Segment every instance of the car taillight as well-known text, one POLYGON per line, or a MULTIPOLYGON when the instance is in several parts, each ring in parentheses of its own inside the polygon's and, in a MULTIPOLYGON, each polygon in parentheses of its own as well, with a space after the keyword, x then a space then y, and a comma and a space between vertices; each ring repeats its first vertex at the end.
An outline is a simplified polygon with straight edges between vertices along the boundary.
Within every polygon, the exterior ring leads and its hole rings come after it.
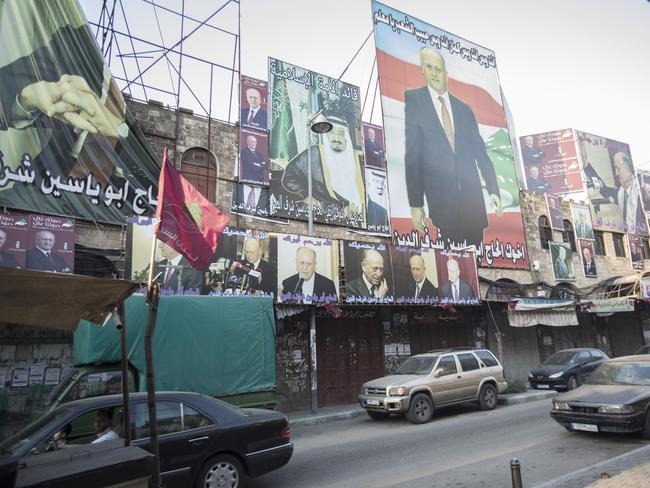
POLYGON ((288 426, 281 431, 281 435, 284 439, 288 440, 290 439, 291 431, 290 427, 288 426))

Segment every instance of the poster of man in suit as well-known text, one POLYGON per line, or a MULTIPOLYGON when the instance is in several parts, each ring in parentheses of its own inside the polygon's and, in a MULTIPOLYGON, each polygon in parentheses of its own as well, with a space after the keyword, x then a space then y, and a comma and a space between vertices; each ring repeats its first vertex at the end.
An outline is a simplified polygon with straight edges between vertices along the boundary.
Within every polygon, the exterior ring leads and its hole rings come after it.
POLYGON ((391 246, 390 250, 393 272, 393 279, 395 287, 395 303, 434 304, 439 303, 438 277, 435 254, 434 250, 421 250, 391 246))
POLYGON ((595 257, 593 241, 587 240, 580 240, 578 241, 581 252, 583 270, 585 278, 593 278, 597 277, 597 270, 595 261, 595 257))
POLYGON ((0 266, 16 268, 24 268, 26 259, 26 249, 28 237, 29 225, 29 221, 28 216, 8 213, 0 213, 0 266))
POLYGON ((436 253, 436 258, 438 277, 438 289, 441 303, 469 305, 478 305, 479 301, 479 293, 478 276, 476 264, 475 251, 464 251, 442 250, 436 253))
POLYGON ((394 302, 391 259, 388 247, 383 243, 376 243, 352 241, 345 241, 344 246, 345 288, 345 298, 347 303, 390 303, 394 302))
POLYGON ((29 233, 27 246, 25 267, 29 269, 65 273, 74 273, 74 252, 76 232, 75 231, 76 223, 74 219, 42 215, 29 215, 29 233))
POLYGON ((271 109, 269 142, 271 206, 271 215, 302 220, 309 219, 309 180, 311 179, 314 222, 358 228, 366 228, 365 191, 363 177, 363 149, 360 114, 361 104, 359 88, 331 77, 307 70, 273 58, 269 58, 269 74, 271 109), (333 125, 328 133, 316 133, 308 127, 318 114, 333 125))
POLYGON ((589 206, 577 204, 572 202, 571 205, 573 220, 576 235, 577 239, 594 240, 594 235, 590 210, 589 206))
POLYGON ((269 191, 268 187, 256 185, 251 185, 234 181, 232 189, 231 208, 231 212, 236 214, 249 216, 259 218, 269 218, 269 191))
POLYGON ((364 122, 363 125, 364 134, 365 164, 366 168, 374 168, 384 170, 386 169, 385 153, 384 146, 384 135, 382 127, 364 122))
POLYGON ((637 235, 627 234, 628 240, 628 244, 630 251, 630 256, 632 267, 635 271, 644 271, 644 263, 643 246, 641 237, 637 235))
POLYGON ((646 222, 650 213, 650 171, 637 171, 638 184, 640 191, 642 203, 643 208, 646 214, 646 222))
POLYGON ((571 281, 576 279, 572 258, 572 251, 569 243, 561 242, 549 242, 549 250, 553 267, 555 280, 558 281, 571 281))
POLYGON ((243 128, 240 131, 240 152, 239 181, 261 185, 268 185, 269 180, 268 141, 267 132, 253 129, 243 128))
POLYGON ((623 142, 584 132, 576 131, 576 135, 585 183, 586 195, 594 211, 593 223, 595 228, 615 232, 624 232, 647 235, 648 231, 641 201, 641 193, 630 153, 629 145, 623 142))
POLYGON ((546 200, 550 218, 550 223, 552 228, 559 230, 564 230, 564 216, 562 208, 562 198, 557 196, 546 194, 546 200))
POLYGON ((317 304, 334 303, 338 302, 339 274, 339 259, 338 242, 327 239, 321 239, 296 235, 282 234, 277 237, 278 246, 278 301, 289 303, 317 304))
POLYGON ((268 87, 267 82, 246 76, 242 76, 240 80, 241 103, 240 118, 240 126, 261 129, 267 129, 267 105, 268 87))
POLYGON ((513 268, 527 268, 527 261, 515 165, 498 78, 494 52, 373 0, 372 7, 385 135, 391 214, 391 230, 395 244, 460 249, 474 245, 482 266, 513 268), (493 251, 502 245, 511 249, 510 256, 493 251))

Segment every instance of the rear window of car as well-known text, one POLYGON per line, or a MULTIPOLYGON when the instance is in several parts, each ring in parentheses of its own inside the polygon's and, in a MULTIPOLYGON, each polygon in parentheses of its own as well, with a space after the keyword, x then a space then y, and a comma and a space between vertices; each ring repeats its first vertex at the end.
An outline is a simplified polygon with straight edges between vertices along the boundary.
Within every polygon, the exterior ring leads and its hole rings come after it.
POLYGON ((498 362, 494 356, 490 351, 482 350, 480 351, 476 351, 475 354, 482 360, 486 367, 497 366, 498 362))
POLYGON ((463 371, 469 371, 479 369, 479 364, 477 359, 473 355, 468 353, 458 354, 458 358, 461 365, 463 371))

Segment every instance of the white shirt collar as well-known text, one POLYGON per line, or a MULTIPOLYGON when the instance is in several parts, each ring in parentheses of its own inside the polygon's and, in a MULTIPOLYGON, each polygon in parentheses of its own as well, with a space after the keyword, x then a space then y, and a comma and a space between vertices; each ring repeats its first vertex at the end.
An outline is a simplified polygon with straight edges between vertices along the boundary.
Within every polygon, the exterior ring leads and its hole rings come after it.
POLYGON ((442 97, 444 101, 452 123, 452 127, 455 131, 454 119, 452 110, 448 91, 441 95, 440 95, 427 84, 427 88, 442 127, 443 124, 441 103, 438 97, 442 97))
POLYGON ((369 292, 371 292, 373 285, 369 282, 365 276, 365 274, 362 274, 362 278, 369 292))
POLYGON ((170 260, 169 259, 169 263, 175 266, 179 264, 180 260, 184 257, 180 254, 179 253, 176 257, 170 260))

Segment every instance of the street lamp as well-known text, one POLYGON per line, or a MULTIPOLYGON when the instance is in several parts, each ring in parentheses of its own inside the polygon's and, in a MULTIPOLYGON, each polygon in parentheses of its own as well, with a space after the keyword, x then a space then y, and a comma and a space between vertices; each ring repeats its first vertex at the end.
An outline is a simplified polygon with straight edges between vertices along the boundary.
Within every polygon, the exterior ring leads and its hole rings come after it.
POLYGON ((309 214, 308 219, 308 233, 310 237, 313 235, 313 205, 312 182, 311 146, 311 132, 318 134, 324 134, 330 132, 333 127, 332 123, 328 121, 322 110, 321 110, 307 121, 307 137, 308 175, 307 174, 308 183, 308 210, 309 214))
MULTIPOLYGON (((327 120, 321 109, 315 115, 308 119, 306 136, 307 140, 307 145, 308 167, 307 171, 308 185, 308 235, 313 237, 313 205, 312 182, 311 143, 311 132, 318 134, 325 134, 329 132, 333 129, 332 123, 327 120)), ((310 310, 310 335, 309 339, 310 355, 310 412, 316 413, 318 401, 317 395, 316 344, 315 307, 311 305, 310 310)))

